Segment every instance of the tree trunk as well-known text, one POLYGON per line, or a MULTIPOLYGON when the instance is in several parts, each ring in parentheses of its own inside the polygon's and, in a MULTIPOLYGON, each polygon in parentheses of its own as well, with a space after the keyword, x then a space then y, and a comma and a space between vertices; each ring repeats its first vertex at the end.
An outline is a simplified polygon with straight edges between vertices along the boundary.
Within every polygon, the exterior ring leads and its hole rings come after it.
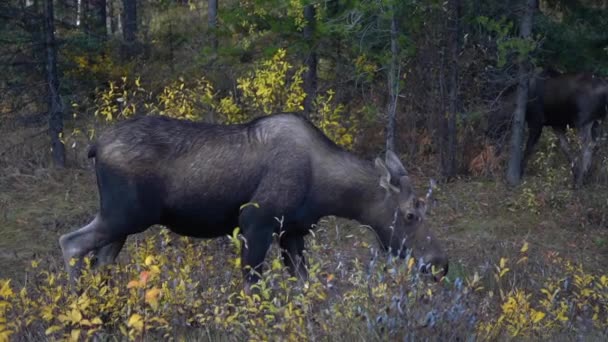
POLYGON ((443 177, 450 178, 456 175, 457 162, 456 164, 457 135, 456 126, 458 108, 458 58, 460 46, 459 41, 460 0, 448 0, 448 7, 447 33, 448 41, 448 62, 449 73, 447 82, 448 88, 448 103, 446 115, 441 115, 441 124, 442 132, 441 136, 442 144, 440 153, 441 159, 441 168, 443 177))
POLYGON ((75 0, 76 12, 76 26, 79 27, 82 23, 82 1, 84 0, 75 0))
POLYGON ((105 24, 106 30, 106 36, 110 37, 112 36, 114 32, 113 27, 113 20, 114 12, 113 1, 111 0, 107 0, 105 1, 106 5, 106 20, 105 24))
MULTIPOLYGON (((518 65, 518 85, 516 97, 516 107, 513 114, 512 133, 510 143, 510 156, 506 178, 509 185, 514 186, 520 183, 522 172, 521 168, 522 156, 522 148, 525 118, 528 95, 528 83, 529 79, 528 70, 528 56, 521 56, 518 65)), ((532 29, 532 21, 534 12, 537 6, 537 0, 525 0, 525 9, 520 24, 520 37, 526 40, 530 40, 532 29)))
POLYGON ((315 47, 314 34, 316 21, 315 14, 315 7, 311 4, 309 4, 304 7, 303 12, 306 24, 303 30, 303 35, 308 47, 308 55, 305 59, 305 64, 307 67, 306 73, 304 74, 303 85, 306 96, 303 105, 305 114, 309 116, 314 109, 314 102, 316 97, 317 87, 317 56, 315 47))
POLYGON ((87 0, 90 2, 88 11, 91 29, 91 32, 94 33, 97 38, 104 40, 106 37, 107 30, 106 28, 107 20, 106 22, 107 12, 107 0, 87 0))
POLYGON ((45 0, 44 15, 45 46, 46 48, 46 77, 48 88, 49 130, 51 141, 51 150, 53 163, 55 167, 65 167, 65 148, 61 138, 63 131, 63 106, 59 91, 59 83, 57 69, 57 49, 54 31, 54 17, 53 0, 45 0))
POLYGON ((388 80, 389 100, 387 108, 386 143, 386 150, 395 151, 396 114, 397 103, 399 91, 399 74, 400 76, 399 59, 398 32, 396 15, 393 11, 391 18, 390 36, 391 46, 391 59, 388 71, 388 80))
POLYGON ((136 0, 123 0, 123 15, 122 26, 123 30, 124 50, 126 57, 131 57, 135 54, 136 46, 137 18, 137 9, 136 0))
POLYGON ((214 53, 217 53, 218 46, 217 29, 218 4, 218 0, 208 0, 208 27, 210 38, 211 46, 214 53))

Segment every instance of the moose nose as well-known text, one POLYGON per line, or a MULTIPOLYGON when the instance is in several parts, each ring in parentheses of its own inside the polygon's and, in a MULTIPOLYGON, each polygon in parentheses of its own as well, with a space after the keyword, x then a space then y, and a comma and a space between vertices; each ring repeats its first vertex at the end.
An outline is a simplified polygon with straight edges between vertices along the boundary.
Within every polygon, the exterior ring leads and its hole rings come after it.
POLYGON ((443 257, 437 256, 432 257, 422 258, 421 257, 421 261, 419 269, 423 273, 432 275, 435 281, 439 281, 442 278, 447 275, 448 271, 449 265, 448 259, 443 257), (425 260, 429 260, 428 262, 425 260))

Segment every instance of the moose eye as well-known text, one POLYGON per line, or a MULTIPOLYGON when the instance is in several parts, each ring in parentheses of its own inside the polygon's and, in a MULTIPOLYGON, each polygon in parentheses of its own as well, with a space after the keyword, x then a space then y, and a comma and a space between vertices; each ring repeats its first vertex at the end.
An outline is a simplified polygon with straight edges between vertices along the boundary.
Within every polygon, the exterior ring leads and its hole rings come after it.
POLYGON ((414 215, 413 213, 409 213, 406 215, 406 219, 409 221, 413 220, 414 219, 414 215))

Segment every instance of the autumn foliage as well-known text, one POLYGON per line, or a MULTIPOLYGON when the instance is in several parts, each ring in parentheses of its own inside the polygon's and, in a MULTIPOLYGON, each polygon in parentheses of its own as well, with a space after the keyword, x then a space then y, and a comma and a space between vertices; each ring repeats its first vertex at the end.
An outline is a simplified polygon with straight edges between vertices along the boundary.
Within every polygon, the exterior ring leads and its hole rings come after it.
POLYGON ((246 296, 242 291, 239 251, 242 241, 237 229, 227 239, 198 241, 174 235, 167 230, 128 244, 125 261, 101 270, 90 270, 91 259, 74 292, 69 290, 64 272, 47 272, 49 262, 32 261, 27 284, 17 287, 9 280, 0 280, 0 340, 43 339, 73 341, 112 336, 131 340, 172 339, 187 336, 208 339, 224 337, 254 340, 305 340, 326 337, 340 339, 357 336, 378 340, 431 336, 448 339, 474 337, 487 341, 502 337, 546 338, 574 333, 580 328, 603 330, 608 323, 608 275, 593 274, 557 254, 547 255, 552 273, 536 288, 518 287, 518 279, 536 271, 528 258, 529 244, 524 242, 518 256, 502 258, 486 273, 445 279, 439 284, 426 280, 415 268, 415 260, 409 256, 404 260, 388 257, 366 243, 357 243, 361 255, 349 258, 331 248, 328 231, 322 228, 309 242, 310 279, 305 283, 291 277, 281 262, 278 250, 272 249, 264 276, 253 296, 246 296))

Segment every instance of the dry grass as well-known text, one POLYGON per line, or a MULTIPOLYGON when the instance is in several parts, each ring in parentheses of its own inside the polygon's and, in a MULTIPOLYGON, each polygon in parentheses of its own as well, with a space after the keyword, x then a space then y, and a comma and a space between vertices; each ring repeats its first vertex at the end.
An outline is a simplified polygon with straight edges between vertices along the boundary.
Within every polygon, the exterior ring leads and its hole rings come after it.
POLYGON ((477 176, 489 176, 496 177, 500 175, 502 163, 502 158, 496 156, 496 154, 494 146, 487 144, 485 144, 483 149, 471 160, 468 166, 468 170, 472 175, 477 176))

